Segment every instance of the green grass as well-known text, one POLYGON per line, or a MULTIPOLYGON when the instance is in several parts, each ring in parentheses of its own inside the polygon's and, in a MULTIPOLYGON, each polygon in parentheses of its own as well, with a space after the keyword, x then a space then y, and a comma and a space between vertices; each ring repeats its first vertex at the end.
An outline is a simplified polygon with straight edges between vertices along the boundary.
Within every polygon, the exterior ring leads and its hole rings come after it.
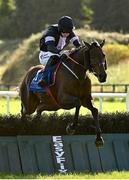
POLYGON ((22 175, 18 174, 20 175, 8 174, 0 173, 0 178, 3 179, 128 179, 129 177, 129 171, 125 172, 127 171, 116 172, 118 171, 112 171, 114 172, 98 173, 75 173, 63 174, 47 175, 38 174, 32 175, 22 175))
MULTIPOLYGON (((125 100, 118 99, 108 101, 105 99, 103 99, 102 112, 103 113, 112 113, 117 111, 118 112, 124 112, 126 111, 126 107, 125 100)), ((19 114, 20 112, 20 100, 17 98, 11 98, 10 101, 9 105, 10 109, 10 114, 19 114)), ((6 100, 5 98, 1 98, 0 101, 0 114, 7 114, 6 105, 6 100)), ((81 107, 80 114, 84 115, 88 113, 89 115, 90 111, 83 107, 81 107)), ((71 109, 70 111, 68 110, 64 110, 63 109, 56 111, 60 114, 61 114, 65 112, 70 112, 72 114, 74 113, 75 109, 71 109)), ((96 106, 99 110, 99 101, 96 99, 97 100, 93 101, 95 108, 96 106)), ((48 113, 52 113, 54 112, 50 112, 48 113)))

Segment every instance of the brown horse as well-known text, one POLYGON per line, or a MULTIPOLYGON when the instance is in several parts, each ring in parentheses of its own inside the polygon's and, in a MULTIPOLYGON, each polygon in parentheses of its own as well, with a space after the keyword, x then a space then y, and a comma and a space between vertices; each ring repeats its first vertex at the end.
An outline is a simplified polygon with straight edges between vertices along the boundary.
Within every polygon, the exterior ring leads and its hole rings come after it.
POLYGON ((67 58, 61 59, 61 63, 56 75, 56 80, 53 86, 48 87, 48 93, 35 93, 28 91, 28 87, 33 78, 38 70, 42 68, 42 65, 35 66, 30 69, 25 76, 21 84, 20 89, 21 104, 22 106, 21 112, 22 116, 29 115, 37 111, 37 115, 41 115, 42 111, 46 110, 51 111, 55 111, 61 108, 64 109, 70 109, 75 107, 76 109, 73 123, 68 125, 66 129, 67 133, 71 134, 74 133, 77 126, 80 107, 83 106, 89 109, 91 112, 95 121, 97 138, 95 142, 97 146, 101 146, 104 142, 101 136, 101 132, 98 115, 98 111, 92 104, 91 99, 92 101, 91 92, 91 81, 86 73, 87 70, 91 71, 98 79, 100 83, 105 82, 107 76, 106 71, 106 61, 105 56, 102 50, 102 45, 103 47, 105 40, 100 44, 96 41, 91 43, 91 44, 84 42, 85 45, 70 54, 67 58))

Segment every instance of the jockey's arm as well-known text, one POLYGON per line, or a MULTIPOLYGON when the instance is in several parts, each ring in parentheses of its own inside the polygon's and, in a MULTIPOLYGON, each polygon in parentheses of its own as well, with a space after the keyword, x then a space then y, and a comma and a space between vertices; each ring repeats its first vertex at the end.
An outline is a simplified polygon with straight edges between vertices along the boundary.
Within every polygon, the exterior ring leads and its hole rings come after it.
POLYGON ((73 45, 77 48, 79 48, 81 45, 80 41, 77 39, 73 41, 73 45))
POLYGON ((59 54, 60 51, 56 48, 54 42, 50 42, 52 43, 48 43, 47 46, 47 50, 53 53, 58 54, 59 54))
POLYGON ((80 47, 81 45, 79 38, 73 31, 70 35, 70 41, 75 47, 76 48, 80 47))

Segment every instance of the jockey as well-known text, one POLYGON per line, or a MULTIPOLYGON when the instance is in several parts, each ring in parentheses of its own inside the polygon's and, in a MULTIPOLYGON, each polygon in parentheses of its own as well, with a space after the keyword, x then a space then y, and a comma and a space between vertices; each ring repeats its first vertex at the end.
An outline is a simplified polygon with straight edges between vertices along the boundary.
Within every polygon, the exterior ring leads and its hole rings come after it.
MULTIPOLYGON (((51 25, 45 32, 40 40, 40 47, 39 60, 41 64, 45 66, 45 70, 46 69, 55 63, 55 60, 59 60, 61 55, 61 51, 69 44, 69 42, 73 43, 73 44, 77 49, 81 45, 78 37, 73 31, 74 27, 73 22, 71 17, 67 16, 64 16, 59 19, 58 24, 51 25)), ((41 85, 42 85, 46 82, 42 82, 44 81, 42 77, 42 81, 41 79, 38 84, 41 85)))

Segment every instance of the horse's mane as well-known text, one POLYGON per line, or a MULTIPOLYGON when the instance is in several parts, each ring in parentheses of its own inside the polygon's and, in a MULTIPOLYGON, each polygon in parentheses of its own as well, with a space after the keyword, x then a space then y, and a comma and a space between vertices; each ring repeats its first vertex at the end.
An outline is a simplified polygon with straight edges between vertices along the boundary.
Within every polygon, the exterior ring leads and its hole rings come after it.
MULTIPOLYGON (((85 47, 87 46, 84 45, 80 46, 80 47, 73 50, 72 48, 70 51, 69 57, 70 56, 72 56, 73 55, 84 48, 87 48, 85 47)), ((94 40, 93 43, 92 41, 90 45, 93 46, 99 47, 100 45, 97 40, 94 40)))
POLYGON ((86 46, 83 46, 85 45, 81 46, 80 47, 73 50, 72 48, 70 51, 69 56, 71 56, 78 52, 79 51, 86 46))

